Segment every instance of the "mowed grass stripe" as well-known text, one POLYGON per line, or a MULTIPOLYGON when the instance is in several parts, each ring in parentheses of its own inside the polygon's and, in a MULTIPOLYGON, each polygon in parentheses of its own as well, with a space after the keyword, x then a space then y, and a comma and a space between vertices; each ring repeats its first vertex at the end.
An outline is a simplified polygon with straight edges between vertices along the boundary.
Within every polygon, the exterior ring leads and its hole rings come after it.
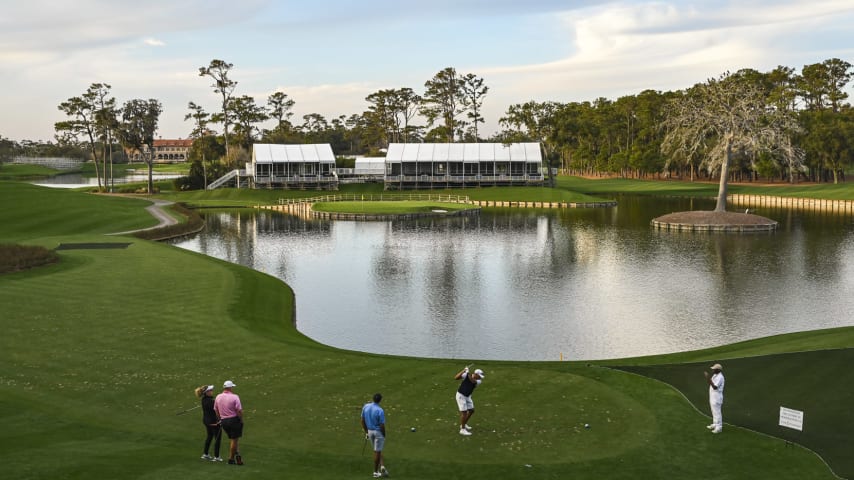
POLYGON ((2 217, 3 221, 0 235, 7 241, 19 241, 35 237, 45 237, 78 233, 97 234, 125 231, 153 226, 157 224, 157 220, 142 210, 152 202, 148 200, 115 196, 98 196, 86 193, 38 186, 21 183, 3 182, 0 186, 0 203, 3 207, 2 217))

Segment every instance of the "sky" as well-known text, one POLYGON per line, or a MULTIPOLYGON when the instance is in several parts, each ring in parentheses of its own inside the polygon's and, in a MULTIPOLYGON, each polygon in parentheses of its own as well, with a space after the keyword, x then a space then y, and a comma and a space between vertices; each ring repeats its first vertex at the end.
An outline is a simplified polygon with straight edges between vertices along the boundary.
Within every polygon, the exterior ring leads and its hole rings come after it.
POLYGON ((280 90, 295 101, 293 122, 299 124, 305 114, 318 113, 329 119, 367 111, 366 96, 382 89, 410 87, 421 95, 425 83, 446 66, 481 77, 489 88, 483 107, 485 123, 479 130, 487 136, 499 130, 499 120, 510 105, 532 100, 570 102, 634 95, 648 89, 663 91, 684 89, 728 71, 750 68, 765 72, 782 65, 800 71, 802 67, 836 57, 854 64, 854 0, 711 0, 707 1, 581 0, 230 0, 73 0, 0 0, 0 136, 17 140, 53 140, 55 122, 66 119, 56 106, 69 98, 83 94, 92 83, 108 83, 119 104, 135 98, 160 100, 163 106, 158 137, 187 138, 193 126, 184 119, 191 101, 214 113, 220 107, 209 78, 200 77, 198 72, 215 58, 234 64, 229 77, 238 82, 234 95, 251 95, 262 105, 270 94, 280 90))

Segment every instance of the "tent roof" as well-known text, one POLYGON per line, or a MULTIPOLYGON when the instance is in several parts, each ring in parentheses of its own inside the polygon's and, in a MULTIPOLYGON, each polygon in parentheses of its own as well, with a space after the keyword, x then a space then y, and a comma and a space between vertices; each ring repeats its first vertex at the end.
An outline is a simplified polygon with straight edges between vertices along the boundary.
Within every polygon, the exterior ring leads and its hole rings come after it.
POLYGON ((253 162, 258 163, 335 163, 335 157, 329 144, 304 144, 294 145, 272 144, 253 144, 253 162))
POLYGON ((539 143, 529 142, 531 143, 515 143, 507 145, 500 143, 410 143, 404 144, 394 143, 390 144, 385 159, 392 162, 423 162, 436 161, 443 162, 447 161, 472 163, 484 161, 542 163, 542 158, 539 143))

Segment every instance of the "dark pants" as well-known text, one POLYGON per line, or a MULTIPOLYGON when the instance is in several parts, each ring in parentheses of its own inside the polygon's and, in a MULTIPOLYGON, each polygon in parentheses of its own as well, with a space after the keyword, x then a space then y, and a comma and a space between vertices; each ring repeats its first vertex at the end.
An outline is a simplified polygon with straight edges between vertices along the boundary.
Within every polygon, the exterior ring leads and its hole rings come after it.
POLYGON ((207 435, 204 446, 204 453, 208 454, 211 442, 211 441, 215 439, 214 448, 214 457, 220 457, 220 450, 222 431, 221 427, 218 425, 205 425, 207 431, 207 435))

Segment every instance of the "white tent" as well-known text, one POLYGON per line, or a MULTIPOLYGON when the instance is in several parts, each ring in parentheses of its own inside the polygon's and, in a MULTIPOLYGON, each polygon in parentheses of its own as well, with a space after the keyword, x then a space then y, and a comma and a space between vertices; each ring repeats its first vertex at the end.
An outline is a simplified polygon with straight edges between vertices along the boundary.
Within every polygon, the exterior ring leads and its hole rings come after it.
POLYGON ((426 143, 390 144, 386 156, 386 173, 384 180, 387 189, 451 188, 455 187, 482 186, 541 185, 543 181, 541 148, 537 142, 507 144, 497 143, 426 143))
POLYGON ((542 163, 542 157, 539 143, 530 142, 528 143, 514 143, 507 145, 500 143, 409 143, 405 144, 395 143, 390 144, 386 157, 386 162, 463 162, 467 163, 501 161, 536 163, 542 163))
POLYGON ((255 164, 272 163, 330 163, 334 165, 335 161, 335 157, 330 144, 304 144, 294 145, 272 144, 254 144, 252 157, 255 164))
POLYGON ((304 188, 308 187, 327 188, 337 188, 338 179, 335 173, 335 158, 330 144, 296 144, 292 145, 276 144, 253 144, 252 162, 248 169, 253 173, 256 187, 282 188, 304 188))
POLYGON ((385 157, 364 157, 358 158, 358 156, 355 160, 354 174, 357 176, 383 176, 385 173, 385 157))

